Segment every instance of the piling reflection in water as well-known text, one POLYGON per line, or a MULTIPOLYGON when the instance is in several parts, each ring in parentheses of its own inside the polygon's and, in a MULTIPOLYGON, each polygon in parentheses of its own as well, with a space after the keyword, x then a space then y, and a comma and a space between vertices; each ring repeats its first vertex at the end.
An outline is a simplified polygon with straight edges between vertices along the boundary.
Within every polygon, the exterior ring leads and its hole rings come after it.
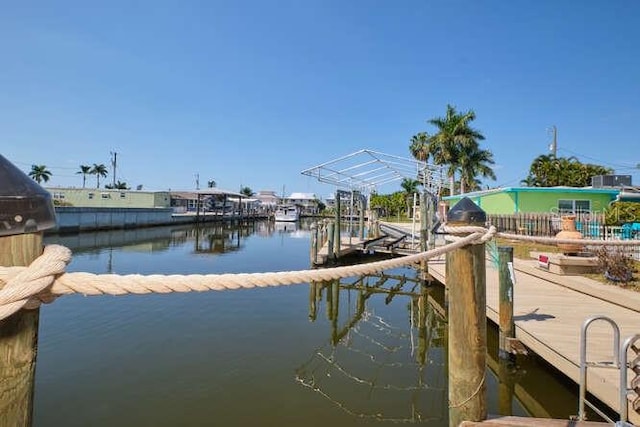
POLYGON ((311 283, 309 291, 309 320, 315 321, 323 303, 330 326, 330 337, 296 372, 296 381, 329 401, 350 415, 358 418, 397 422, 421 422, 447 419, 447 404, 446 373, 443 367, 446 356, 446 323, 434 299, 435 288, 425 286, 423 281, 402 275, 380 274, 349 279, 311 283), (406 299, 406 323, 401 324, 378 315, 367 302, 372 298, 384 298, 386 306, 396 299, 406 299), (396 402, 407 402, 403 408, 396 402))

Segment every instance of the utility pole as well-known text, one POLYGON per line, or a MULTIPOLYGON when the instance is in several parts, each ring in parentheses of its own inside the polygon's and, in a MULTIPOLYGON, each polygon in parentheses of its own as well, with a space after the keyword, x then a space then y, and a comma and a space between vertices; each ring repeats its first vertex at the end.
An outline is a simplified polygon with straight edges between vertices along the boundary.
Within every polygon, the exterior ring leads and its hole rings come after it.
POLYGON ((199 190, 199 173, 196 173, 195 176, 196 190, 199 190))
POLYGON ((116 184, 116 175, 117 159, 117 155, 118 153, 114 151, 112 151, 111 153, 110 151, 111 157, 111 164, 113 172, 113 179, 112 184, 113 182, 113 188, 115 188, 116 184))
POLYGON ((554 157, 557 157, 557 126, 553 125, 550 130, 552 134, 552 141, 550 145, 549 144, 549 149, 554 157))

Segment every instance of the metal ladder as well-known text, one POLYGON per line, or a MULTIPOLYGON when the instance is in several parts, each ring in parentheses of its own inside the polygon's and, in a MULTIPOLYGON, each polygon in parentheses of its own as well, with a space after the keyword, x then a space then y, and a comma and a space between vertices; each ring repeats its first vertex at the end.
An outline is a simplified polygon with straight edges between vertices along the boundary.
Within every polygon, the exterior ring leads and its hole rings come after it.
POLYGON ((581 328, 580 345, 580 371, 578 420, 586 420, 585 405, 590 407, 599 415, 610 423, 620 426, 630 425, 627 420, 628 408, 628 395, 632 390, 637 396, 632 403, 634 410, 640 409, 640 348, 634 344, 640 340, 640 334, 629 336, 620 346, 620 333, 619 328, 615 321, 608 317, 601 315, 586 318, 581 328), (619 421, 614 421, 601 410, 586 399, 587 387, 587 367, 594 367, 616 369, 620 371, 619 382, 619 421), (604 362, 587 362, 587 332, 590 325, 598 320, 605 321, 613 328, 613 360, 604 362), (631 387, 627 386, 627 368, 631 369, 636 374, 631 383, 631 387), (628 362, 628 349, 634 350, 635 356, 632 362, 628 362))

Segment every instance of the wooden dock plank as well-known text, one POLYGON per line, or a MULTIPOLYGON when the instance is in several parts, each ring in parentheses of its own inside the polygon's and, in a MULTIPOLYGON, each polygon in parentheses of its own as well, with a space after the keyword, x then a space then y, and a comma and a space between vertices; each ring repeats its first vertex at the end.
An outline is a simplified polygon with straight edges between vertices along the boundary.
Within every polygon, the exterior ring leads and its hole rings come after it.
MULTIPOLYGON (((514 288, 514 315, 516 326, 516 337, 528 347, 574 381, 579 383, 580 343, 580 328, 585 319, 594 315, 604 315, 610 317, 619 325, 622 339, 640 331, 640 315, 637 311, 620 306, 528 274, 525 269, 519 268, 522 261, 515 259, 516 281, 514 288)), ((588 368, 588 391, 615 410, 619 409, 619 373, 616 369, 596 368, 588 368)), ((613 349, 611 328, 603 322, 596 322, 590 327, 588 338, 588 361, 610 361, 613 357, 613 349)), ((487 263, 487 315, 493 322, 498 323, 498 272, 491 263, 487 263)), ((429 272, 439 281, 446 283, 444 261, 440 259, 429 263, 429 272)), ((640 420, 640 416, 630 408, 629 418, 636 425, 640 420)), ((629 378, 633 378, 633 373, 629 371, 629 378)))

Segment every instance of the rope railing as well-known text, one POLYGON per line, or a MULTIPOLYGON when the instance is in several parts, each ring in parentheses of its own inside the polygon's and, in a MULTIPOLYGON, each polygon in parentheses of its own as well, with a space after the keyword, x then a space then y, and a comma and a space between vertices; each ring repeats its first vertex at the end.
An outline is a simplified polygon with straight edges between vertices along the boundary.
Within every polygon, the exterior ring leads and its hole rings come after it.
POLYGON ((443 246, 412 255, 364 264, 309 270, 235 274, 141 275, 94 274, 83 272, 65 272, 66 265, 71 261, 71 250, 61 245, 49 245, 44 248, 43 254, 27 267, 0 267, 0 321, 23 308, 32 309, 43 303, 49 303, 59 296, 79 293, 87 296, 162 293, 242 289, 288 285, 320 281, 334 280, 348 277, 378 273, 384 270, 402 267, 440 256, 467 245, 484 243, 495 237, 549 244, 578 244, 589 246, 638 245, 633 241, 600 241, 584 239, 562 239, 501 233, 497 233, 495 227, 461 226, 444 226, 443 230, 454 240, 443 246))

